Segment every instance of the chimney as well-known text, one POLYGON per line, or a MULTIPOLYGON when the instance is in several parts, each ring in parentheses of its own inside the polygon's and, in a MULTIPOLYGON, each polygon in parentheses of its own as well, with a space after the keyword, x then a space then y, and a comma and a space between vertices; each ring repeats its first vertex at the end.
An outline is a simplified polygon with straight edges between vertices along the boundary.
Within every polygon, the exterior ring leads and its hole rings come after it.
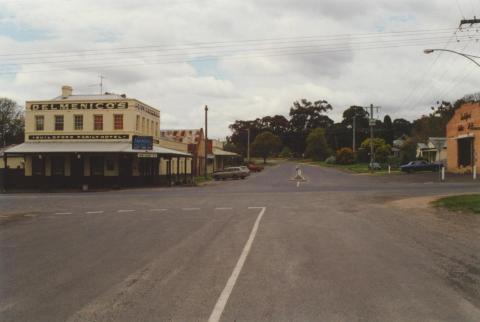
POLYGON ((64 85, 63 87, 62 85, 62 98, 66 98, 72 95, 73 90, 71 86, 64 85))

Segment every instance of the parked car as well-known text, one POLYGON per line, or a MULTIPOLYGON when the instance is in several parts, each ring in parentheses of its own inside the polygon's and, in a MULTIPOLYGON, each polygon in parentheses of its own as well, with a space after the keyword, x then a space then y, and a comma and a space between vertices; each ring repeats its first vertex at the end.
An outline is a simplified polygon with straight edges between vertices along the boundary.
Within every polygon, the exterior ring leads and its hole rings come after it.
POLYGON ((214 172, 213 176, 214 180, 239 179, 245 179, 250 173, 245 170, 249 170, 247 169, 243 169, 243 167, 229 167, 222 170, 215 172, 214 172))
POLYGON ((263 170, 265 168, 262 166, 251 163, 248 163, 246 167, 252 172, 259 172, 263 170))
POLYGON ((401 171, 409 173, 417 171, 438 171, 444 166, 440 163, 429 163, 425 161, 421 160, 416 160, 418 161, 412 161, 404 165, 400 166, 401 171))

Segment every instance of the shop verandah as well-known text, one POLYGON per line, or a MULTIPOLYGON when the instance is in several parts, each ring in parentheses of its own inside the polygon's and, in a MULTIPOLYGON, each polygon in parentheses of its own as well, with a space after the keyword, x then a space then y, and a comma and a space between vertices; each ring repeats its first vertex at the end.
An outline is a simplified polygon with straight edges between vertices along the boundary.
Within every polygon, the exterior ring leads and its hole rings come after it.
POLYGON ((191 172, 191 162, 192 158, 190 154, 155 146, 150 151, 132 150, 131 143, 75 142, 73 143, 25 143, 7 150, 4 155, 5 168, 2 183, 4 189, 14 189, 83 188, 143 186, 156 186, 188 183, 192 181, 191 172), (8 164, 8 158, 21 157, 24 161, 24 169, 9 169, 8 164))

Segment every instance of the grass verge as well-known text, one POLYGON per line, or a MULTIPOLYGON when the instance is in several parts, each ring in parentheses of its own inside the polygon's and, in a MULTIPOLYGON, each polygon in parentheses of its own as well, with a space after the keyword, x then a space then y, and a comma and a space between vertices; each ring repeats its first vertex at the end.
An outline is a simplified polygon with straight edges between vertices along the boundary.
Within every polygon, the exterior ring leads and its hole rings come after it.
POLYGON ((205 176, 196 176, 194 179, 194 184, 197 185, 205 183, 213 180, 213 179, 212 175, 208 175, 206 179, 205 176))
MULTIPOLYGON (((330 164, 323 161, 306 161, 306 163, 319 166, 339 169, 342 170, 349 172, 361 174, 365 174, 370 173, 369 166, 368 168, 368 163, 358 163, 345 165, 337 164, 330 164)), ((373 174, 376 175, 388 175, 388 169, 384 169, 380 170, 375 170, 373 174)), ((393 174, 400 174, 401 172, 402 171, 396 170, 391 170, 392 175, 393 174)))
POLYGON ((453 196, 441 198, 433 202, 433 206, 445 208, 452 211, 463 211, 472 212, 476 214, 480 214, 480 194, 470 194, 472 195, 467 195, 453 196))

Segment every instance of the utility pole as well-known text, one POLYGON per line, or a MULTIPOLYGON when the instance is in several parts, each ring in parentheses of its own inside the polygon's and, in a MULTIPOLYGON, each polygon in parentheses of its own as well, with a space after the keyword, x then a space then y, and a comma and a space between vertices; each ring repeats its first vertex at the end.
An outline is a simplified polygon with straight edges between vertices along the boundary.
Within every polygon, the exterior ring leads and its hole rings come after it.
MULTIPOLYGON (((370 171, 373 172, 373 164, 375 160, 374 155, 374 147, 373 143, 374 133, 374 126, 376 125, 376 121, 374 118, 374 114, 373 110, 374 108, 373 104, 370 104, 370 117, 369 121, 370 131, 370 171)), ((379 107, 375 107, 377 108, 377 114, 378 112, 379 107)))
POLYGON ((356 146, 356 115, 357 117, 356 113, 353 117, 353 123, 352 127, 353 133, 353 139, 352 150, 355 154, 356 146))
POLYGON ((208 122, 207 118, 208 112, 208 107, 209 106, 205 105, 205 152, 204 150, 205 156, 204 169, 205 173, 204 174, 206 180, 208 177, 208 172, 207 174, 208 165, 207 167, 208 161, 208 122))
POLYGON ((247 162, 250 163, 250 128, 248 128, 247 131, 247 162))

